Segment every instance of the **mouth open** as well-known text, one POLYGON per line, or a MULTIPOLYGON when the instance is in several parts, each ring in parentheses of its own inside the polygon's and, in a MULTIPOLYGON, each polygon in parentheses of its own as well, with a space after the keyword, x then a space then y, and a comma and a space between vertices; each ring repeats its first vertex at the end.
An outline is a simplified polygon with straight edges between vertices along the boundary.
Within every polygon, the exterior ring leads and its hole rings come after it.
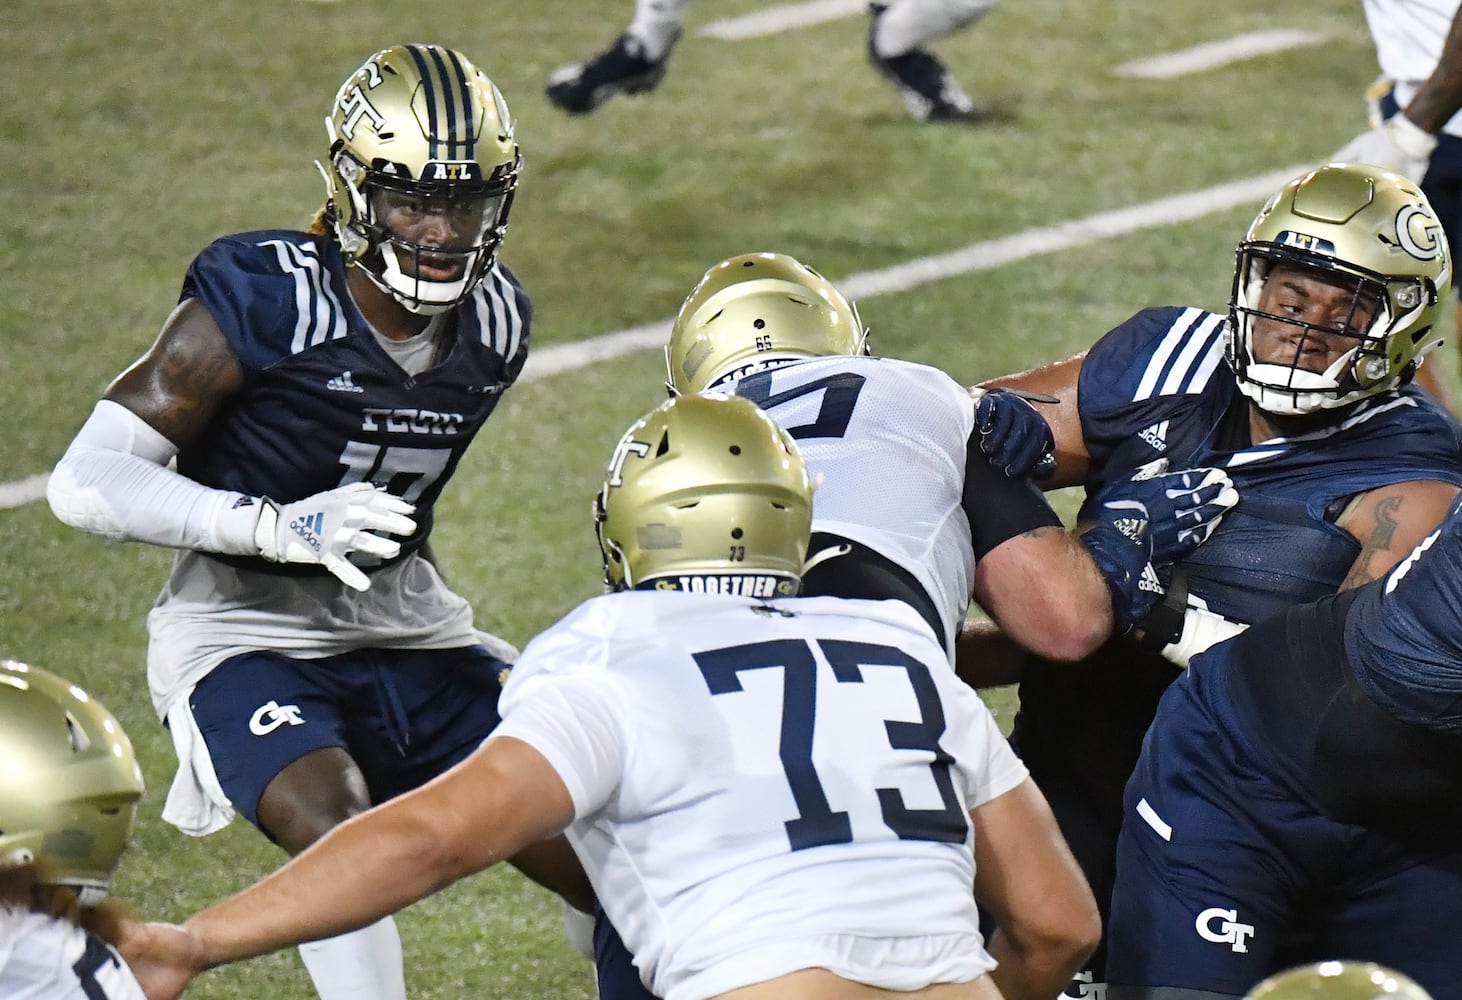
POLYGON ((451 281, 460 278, 465 270, 466 263, 462 255, 421 253, 416 256, 415 264, 416 276, 430 281, 451 281))

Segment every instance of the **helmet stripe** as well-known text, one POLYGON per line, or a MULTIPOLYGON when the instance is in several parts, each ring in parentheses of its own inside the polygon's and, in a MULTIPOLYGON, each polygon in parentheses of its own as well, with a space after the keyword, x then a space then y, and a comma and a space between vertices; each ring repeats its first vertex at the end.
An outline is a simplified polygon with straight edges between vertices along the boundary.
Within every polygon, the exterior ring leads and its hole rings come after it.
POLYGON ((470 134, 465 126, 471 105, 469 83, 456 53, 435 46, 427 47, 411 45, 406 47, 417 67, 421 80, 428 121, 429 155, 431 159, 470 159, 470 134), (450 57, 451 67, 447 65, 444 54, 450 57))

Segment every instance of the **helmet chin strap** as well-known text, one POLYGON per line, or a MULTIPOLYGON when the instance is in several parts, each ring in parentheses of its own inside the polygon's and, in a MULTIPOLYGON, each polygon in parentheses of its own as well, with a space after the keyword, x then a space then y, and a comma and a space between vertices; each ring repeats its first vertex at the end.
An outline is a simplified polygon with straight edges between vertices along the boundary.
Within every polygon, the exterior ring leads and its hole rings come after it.
POLYGON ((374 283, 393 297, 406 309, 418 315, 429 316, 436 315, 451 309, 465 298, 469 285, 482 251, 473 251, 465 256, 462 276, 452 281, 442 282, 408 276, 401 270, 396 249, 387 239, 379 247, 384 268, 379 276, 366 267, 366 272, 374 283), (440 292, 438 296, 426 297, 408 292, 408 287, 418 292, 440 292))
POLYGON ((1240 383, 1241 391, 1264 411, 1283 416, 1294 416, 1353 405, 1360 397, 1350 394, 1340 397, 1338 377, 1350 364, 1355 353, 1353 348, 1340 357, 1323 372, 1318 373, 1279 364, 1250 362, 1240 383))

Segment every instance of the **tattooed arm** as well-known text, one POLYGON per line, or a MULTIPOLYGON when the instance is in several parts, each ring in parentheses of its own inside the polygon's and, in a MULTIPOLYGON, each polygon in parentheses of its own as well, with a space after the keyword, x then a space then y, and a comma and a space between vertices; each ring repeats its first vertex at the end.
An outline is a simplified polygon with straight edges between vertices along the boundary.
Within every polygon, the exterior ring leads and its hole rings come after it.
POLYGON ((1341 586, 1341 590, 1355 588, 1383 576, 1402 560, 1441 522, 1459 491, 1458 487, 1436 480, 1420 480, 1389 485, 1357 496, 1337 521, 1337 525, 1354 536, 1361 545, 1361 551, 1341 586))
POLYGON ((259 555, 261 550, 254 533, 264 506, 237 493, 204 487, 167 467, 180 449, 198 439, 225 401, 243 385, 243 369, 215 321, 202 304, 191 298, 175 308, 151 349, 116 379, 88 419, 49 478, 47 496, 57 518, 81 530, 110 538, 239 555, 259 555))
POLYGON ((242 388, 243 372, 238 360, 211 314, 197 299, 189 298, 180 303, 169 317, 150 350, 112 382, 104 397, 127 408, 179 449, 191 444, 204 430, 227 398, 242 388))

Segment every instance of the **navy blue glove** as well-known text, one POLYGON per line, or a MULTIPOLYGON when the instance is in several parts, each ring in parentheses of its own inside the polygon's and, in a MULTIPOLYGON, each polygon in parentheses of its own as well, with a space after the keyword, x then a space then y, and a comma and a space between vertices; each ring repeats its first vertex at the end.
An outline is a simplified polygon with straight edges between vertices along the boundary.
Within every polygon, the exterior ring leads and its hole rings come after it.
POLYGON ((1048 424, 1027 400, 1012 392, 996 388, 986 391, 980 396, 975 409, 976 426, 980 434, 979 447, 992 463, 1012 479, 1027 476, 1040 480, 1049 478, 1055 470, 1054 438, 1048 424))
POLYGON ((1226 473, 1219 469, 1202 468, 1165 473, 1166 460, 1159 460, 1137 470, 1130 477, 1107 484, 1087 503, 1084 518, 1095 523, 1081 536, 1112 593, 1114 615, 1118 631, 1124 633, 1145 618, 1165 592, 1152 566, 1166 564, 1192 552, 1211 534, 1228 510, 1238 502, 1238 494, 1226 473))

